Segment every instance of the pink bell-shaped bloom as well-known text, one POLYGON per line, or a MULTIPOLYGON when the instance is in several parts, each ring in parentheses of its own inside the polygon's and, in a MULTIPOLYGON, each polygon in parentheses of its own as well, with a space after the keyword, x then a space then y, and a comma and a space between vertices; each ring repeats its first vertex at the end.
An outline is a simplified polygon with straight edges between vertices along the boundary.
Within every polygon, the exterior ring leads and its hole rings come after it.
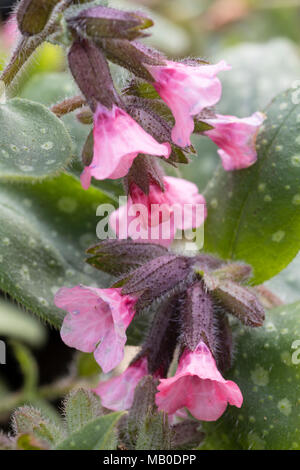
POLYGON ((132 364, 120 375, 112 378, 106 381, 100 382, 98 386, 93 391, 101 397, 101 402, 104 407, 112 410, 119 411, 125 410, 130 408, 133 402, 135 388, 141 379, 148 374, 147 359, 146 357, 142 357, 132 364))
POLYGON ((64 319, 61 331, 62 340, 69 346, 88 353, 94 352, 95 358, 105 373, 109 372, 119 364, 123 358, 124 354, 124 348, 126 341, 126 330, 130 323, 134 315, 134 306, 137 299, 132 296, 121 295, 121 288, 100 289, 82 286, 77 286, 72 288, 61 288, 57 293, 55 297, 55 304, 56 306, 69 312, 64 319))
POLYGON ((249 117, 241 119, 233 116, 223 115, 218 115, 213 119, 205 119, 204 121, 214 127, 214 128, 203 133, 210 138, 219 148, 218 153, 221 158, 224 169, 228 171, 246 168, 255 163, 257 159, 256 144, 256 138, 260 127, 265 119, 265 114, 257 112, 249 117))
POLYGON ((216 363, 210 351, 204 342, 200 342, 195 351, 185 350, 180 359, 178 368, 175 376, 165 379, 161 379, 158 388, 159 391, 156 396, 156 403, 159 409, 171 414, 185 407, 189 410, 194 417, 203 421, 216 421, 224 412, 228 403, 236 406, 240 408, 242 404, 243 400, 242 394, 239 388, 234 382, 225 380, 217 369, 216 363))
POLYGON ((225 61, 221 61, 217 64, 213 65, 188 65, 171 61, 167 61, 165 66, 160 66, 144 65, 153 77, 155 81, 154 85, 155 89, 171 110, 175 119, 175 125, 172 131, 172 139, 178 146, 185 147, 191 145, 190 137, 194 129, 194 121, 193 117, 199 114, 203 109, 214 105, 220 100, 222 92, 221 81, 217 78, 217 74, 222 71, 230 70, 231 68, 225 61))
POLYGON ((130 188, 130 193, 126 205, 113 212, 110 217, 110 225, 119 238, 126 238, 130 237, 135 240, 155 243, 168 246, 172 243, 177 229, 182 230, 187 230, 198 227, 204 222, 206 215, 206 205, 204 197, 199 193, 196 185, 186 180, 174 177, 166 176, 164 180, 165 191, 162 191, 160 187, 156 184, 151 184, 148 196, 136 185, 133 183, 130 188))
POLYGON ((93 132, 94 140, 94 148, 93 159, 90 165, 85 168, 81 176, 81 181, 84 189, 88 189, 92 176, 99 180, 110 179, 117 179, 126 176, 135 158, 140 154, 146 154, 168 158, 171 151, 171 147, 169 143, 159 143, 149 134, 130 116, 123 110, 115 105, 110 109, 98 104, 94 117, 94 128, 93 132))

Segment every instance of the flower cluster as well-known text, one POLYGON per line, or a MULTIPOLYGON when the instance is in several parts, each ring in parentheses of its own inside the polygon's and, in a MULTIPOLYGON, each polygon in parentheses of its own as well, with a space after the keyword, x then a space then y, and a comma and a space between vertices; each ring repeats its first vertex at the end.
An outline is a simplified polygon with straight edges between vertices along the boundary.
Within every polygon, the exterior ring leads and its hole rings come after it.
POLYGON ((265 116, 259 112, 245 118, 216 114, 214 108, 221 98, 222 86, 218 74, 232 68, 224 61, 214 64, 196 60, 179 62, 168 60, 159 52, 145 46, 137 40, 146 35, 145 31, 153 22, 140 12, 124 12, 100 6, 80 10, 79 14, 68 18, 67 25, 74 39, 68 54, 69 67, 87 105, 87 112, 92 118, 93 128, 84 147, 81 182, 84 189, 88 189, 93 179, 122 179, 128 197, 127 203, 110 215, 110 226, 118 236, 118 240, 107 240, 89 249, 89 264, 114 276, 119 276, 118 283, 109 289, 80 286, 60 289, 55 298, 55 305, 67 312, 60 335, 66 344, 81 351, 93 353, 104 373, 110 373, 123 359, 128 327, 141 312, 149 312, 149 330, 137 356, 122 374, 101 382, 95 390, 105 407, 114 410, 123 410, 131 407, 136 386, 143 377, 150 374, 159 382, 156 395, 156 406, 171 416, 187 409, 198 419, 209 421, 218 419, 229 404, 241 407, 243 399, 239 386, 221 375, 231 364, 232 340, 227 318, 230 312, 246 325, 256 327, 263 323, 264 312, 254 293, 241 284, 252 274, 246 265, 229 265, 208 255, 189 257, 173 253, 168 250, 178 231, 196 229, 202 225, 207 214, 205 200, 193 183, 179 178, 165 176, 159 161, 175 166, 188 163, 188 154, 194 152, 191 142, 191 134, 197 131, 217 144, 224 170, 240 170, 254 164, 257 158, 256 137, 265 116), (116 90, 110 72, 108 60, 126 68, 134 75, 131 81, 121 92, 116 90), (178 369, 173 377, 168 376, 171 362, 178 356, 178 369), (131 222, 136 218, 135 207, 139 208, 139 231, 131 222))
POLYGON ((119 288, 99 289, 82 286, 59 289, 54 301, 58 307, 68 311, 62 326, 61 337, 66 344, 85 352, 92 352, 105 373, 111 372, 123 359, 126 340, 126 330, 134 319, 145 311, 149 316, 150 328, 138 354, 122 374, 101 382, 94 391, 101 397, 103 406, 113 410, 125 410, 132 406, 135 387, 143 377, 150 374, 159 381, 156 397, 158 409, 163 410, 171 416, 187 408, 197 419, 209 421, 218 419, 229 404, 241 407, 243 399, 240 389, 234 382, 224 379, 220 372, 229 368, 231 363, 232 342, 227 317, 230 312, 246 325, 254 327, 262 325, 264 318, 264 311, 252 290, 240 284, 252 273, 247 265, 227 264, 208 255, 189 257, 174 254, 162 246, 126 240, 107 240, 91 248, 89 263, 107 273, 114 274, 119 270, 119 288), (179 364, 174 377, 168 377, 169 369, 177 350, 179 354, 179 364))
MULTIPOLYGON (((68 55, 70 69, 93 115, 93 130, 88 139, 83 158, 84 168, 81 177, 82 188, 88 189, 93 178, 98 180, 123 178, 128 195, 128 204, 112 216, 112 226, 118 236, 125 231, 118 227, 125 219, 132 220, 132 205, 141 204, 149 212, 143 217, 137 239, 170 245, 177 229, 200 227, 206 216, 205 206, 201 217, 195 218, 196 205, 205 205, 205 200, 191 183, 165 177, 161 168, 157 171, 158 161, 162 160, 172 165, 188 162, 187 154, 193 152, 191 136, 196 127, 202 135, 210 138, 219 148, 218 152, 225 170, 236 170, 249 167, 257 160, 255 145, 257 133, 265 117, 260 111, 246 118, 216 114, 213 107, 220 101, 223 87, 218 76, 220 72, 228 71, 232 68, 223 60, 216 64, 195 60, 180 62, 168 60, 159 52, 145 46, 137 40, 146 35, 144 31, 154 23, 146 16, 137 12, 125 12, 100 6, 88 8, 68 20, 68 26, 75 38, 68 55), (109 71, 108 60, 128 69, 134 76, 133 82, 118 94, 109 71), (189 214, 184 222, 174 218, 173 204, 181 206, 192 205, 189 214), (163 213, 158 219, 150 213, 150 207, 154 204, 164 205, 163 213), (169 225, 169 236, 163 236, 165 222, 169 225), (85 155, 88 147, 90 155, 85 155), (157 235, 152 235, 152 227, 157 235)), ((132 231, 128 230, 121 238, 132 237, 132 231)))

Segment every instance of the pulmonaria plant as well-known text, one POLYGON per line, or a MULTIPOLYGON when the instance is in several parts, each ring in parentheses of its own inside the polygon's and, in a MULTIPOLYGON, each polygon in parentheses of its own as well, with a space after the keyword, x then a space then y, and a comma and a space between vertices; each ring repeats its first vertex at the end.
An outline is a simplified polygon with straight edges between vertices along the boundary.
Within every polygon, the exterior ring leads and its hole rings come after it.
POLYGON ((255 327, 262 325, 265 313, 254 293, 239 283, 249 277, 251 272, 246 265, 229 265, 208 255, 183 256, 171 252, 171 245, 178 232, 200 228, 207 215, 205 200, 194 184, 186 180, 165 175, 158 160, 176 166, 181 162, 188 163, 187 153, 193 152, 191 137, 197 123, 203 126, 202 134, 215 142, 225 171, 249 168, 257 159, 255 146, 256 136, 265 117, 258 112, 246 118, 216 114, 213 108, 219 101, 223 92, 219 74, 232 68, 224 61, 214 64, 196 60, 179 62, 168 60, 158 51, 148 48, 138 41, 151 22, 141 14, 120 11, 102 7, 87 8, 67 21, 74 38, 68 57, 70 69, 93 116, 93 131, 89 136, 83 152, 84 169, 80 178, 83 188, 88 190, 93 178, 100 180, 123 178, 128 202, 111 214, 109 223, 118 240, 109 240, 91 248, 88 262, 95 267, 119 278, 116 285, 108 289, 99 289, 82 286, 61 289, 56 295, 55 304, 67 312, 60 335, 66 344, 85 352, 92 352, 106 374, 122 361, 126 340, 126 328, 144 311, 152 312, 151 326, 138 354, 125 371, 99 384, 94 390, 101 398, 103 406, 113 410, 125 410, 132 406, 136 386, 144 376, 151 374, 159 383, 155 399, 157 407, 171 417, 187 408, 196 419, 207 421, 216 420, 222 415, 228 404, 242 407, 243 397, 238 385, 220 375, 230 367, 232 358, 232 342, 227 316, 231 313, 247 325, 255 327), (107 60, 128 68, 136 78, 119 94, 113 82, 107 60), (178 369, 173 377, 167 377, 176 351, 179 356, 178 369), (151 98, 139 91, 151 87, 151 98))
POLYGON ((242 263, 231 263, 206 253, 187 253, 173 242, 201 229, 210 210, 195 184, 182 178, 168 175, 168 169, 189 163, 189 155, 194 154, 191 138, 194 131, 211 140, 217 145, 224 171, 235 171, 248 168, 257 161, 256 138, 266 116, 258 111, 247 117, 220 115, 215 108, 222 96, 221 72, 231 73, 231 66, 223 60, 215 64, 196 59, 177 61, 166 58, 161 52, 145 46, 140 40, 148 35, 146 31, 154 22, 142 12, 116 10, 108 7, 84 5, 85 1, 49 0, 42 3, 36 0, 21 0, 16 14, 21 44, 25 45, 24 54, 15 53, 1 77, 6 86, 14 80, 17 60, 20 68, 45 39, 59 42, 61 36, 68 45, 68 66, 80 92, 79 96, 65 100, 52 108, 58 117, 79 109, 78 120, 93 125, 82 151, 81 184, 85 191, 96 191, 97 181, 121 179, 127 201, 109 215, 109 225, 116 238, 104 240, 88 249, 87 264, 109 275, 110 288, 80 285, 62 287, 55 295, 54 304, 65 313, 61 329, 61 337, 65 344, 80 351, 93 354, 103 373, 107 374, 93 390, 101 399, 102 406, 115 412, 143 407, 142 385, 150 380, 155 389, 152 408, 168 415, 171 423, 179 416, 187 416, 187 410, 198 421, 213 421, 219 419, 228 405, 240 408, 243 403, 243 396, 238 384, 225 378, 233 359, 233 344, 230 324, 233 317, 248 327, 261 327, 264 321, 264 310, 254 290, 247 284, 251 277, 251 267, 242 263), (136 355, 127 368, 119 373, 113 371, 123 361, 128 332, 142 318, 147 318, 147 329, 136 355), (111 74, 110 62, 127 69, 130 74, 129 83, 122 89, 117 89, 111 74), (73 4, 73 11, 66 10, 73 4))

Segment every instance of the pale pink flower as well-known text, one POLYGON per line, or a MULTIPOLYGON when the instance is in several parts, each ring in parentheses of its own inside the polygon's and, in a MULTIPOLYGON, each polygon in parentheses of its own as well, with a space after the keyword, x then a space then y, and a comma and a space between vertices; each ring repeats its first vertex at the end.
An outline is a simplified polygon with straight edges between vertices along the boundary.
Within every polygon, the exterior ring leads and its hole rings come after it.
POLYGON ((99 104, 94 116, 94 150, 93 159, 90 165, 85 168, 81 176, 81 181, 84 189, 88 189, 92 176, 99 180, 109 179, 117 179, 126 176, 134 160, 140 153, 158 156, 169 157, 171 150, 170 143, 159 143, 149 134, 130 116, 124 110, 114 105, 110 110, 99 104))
POLYGON ((217 64, 213 65, 188 65, 171 61, 167 61, 165 66, 154 66, 145 64, 145 66, 151 74, 155 81, 154 85, 155 89, 171 110, 175 119, 175 125, 172 131, 172 139, 178 146, 185 147, 191 145, 190 137, 194 129, 194 121, 193 117, 199 114, 203 109, 214 105, 220 100, 222 91, 221 81, 216 77, 219 72, 229 70, 231 68, 225 61, 221 61, 217 64))
POLYGON ((256 138, 260 127, 265 119, 265 114, 257 112, 249 117, 240 119, 234 116, 222 115, 218 115, 213 119, 205 119, 204 121, 215 128, 204 132, 206 136, 210 137, 213 142, 221 148, 217 152, 221 158, 224 169, 228 171, 246 168, 255 163, 257 159, 256 144, 256 138))
POLYGON ((125 410, 130 408, 133 402, 135 389, 141 379, 148 374, 147 359, 146 357, 142 357, 132 364, 120 375, 112 378, 106 381, 100 382, 98 386, 93 391, 101 397, 101 402, 104 407, 112 410, 119 411, 125 410))
POLYGON ((180 359, 178 368, 175 376, 165 379, 161 379, 158 388, 159 391, 156 396, 156 403, 159 409, 171 414, 185 407, 189 410, 194 417, 203 421, 216 421, 224 412, 228 403, 236 406, 240 408, 242 404, 243 400, 242 394, 238 386, 233 382, 224 379, 218 370, 214 359, 210 351, 204 342, 200 342, 195 351, 185 350, 180 359))
POLYGON ((163 192, 157 184, 150 184, 150 190, 148 196, 135 184, 131 184, 130 193, 126 205, 113 212, 110 217, 110 225, 117 234, 119 238, 125 238, 130 237, 135 240, 156 243, 168 246, 172 243, 177 229, 182 230, 186 230, 199 227, 203 223, 206 216, 206 205, 204 197, 199 193, 196 185, 186 180, 165 175, 164 180, 165 191, 163 192))
POLYGON ((61 288, 55 296, 55 304, 56 306, 69 312, 64 319, 61 331, 62 340, 69 346, 88 353, 94 352, 95 359, 106 374, 120 363, 124 355, 124 348, 126 341, 126 330, 134 316, 134 306, 137 299, 132 296, 126 295, 121 295, 121 289, 117 288, 103 289, 81 286, 77 286, 72 288, 61 288))

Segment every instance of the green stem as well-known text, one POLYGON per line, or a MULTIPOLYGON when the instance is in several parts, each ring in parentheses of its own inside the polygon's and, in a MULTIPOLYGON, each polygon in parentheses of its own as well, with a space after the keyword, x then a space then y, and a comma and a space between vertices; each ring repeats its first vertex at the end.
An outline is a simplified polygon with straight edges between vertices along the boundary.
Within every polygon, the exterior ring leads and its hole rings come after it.
POLYGON ((2 80, 7 87, 11 86, 16 77, 27 61, 41 44, 51 35, 55 32, 58 26, 58 21, 62 12, 72 4, 74 0, 65 0, 58 4, 53 13, 52 19, 51 19, 46 27, 39 35, 30 37, 22 37, 7 66, 2 73, 0 80, 2 80))

